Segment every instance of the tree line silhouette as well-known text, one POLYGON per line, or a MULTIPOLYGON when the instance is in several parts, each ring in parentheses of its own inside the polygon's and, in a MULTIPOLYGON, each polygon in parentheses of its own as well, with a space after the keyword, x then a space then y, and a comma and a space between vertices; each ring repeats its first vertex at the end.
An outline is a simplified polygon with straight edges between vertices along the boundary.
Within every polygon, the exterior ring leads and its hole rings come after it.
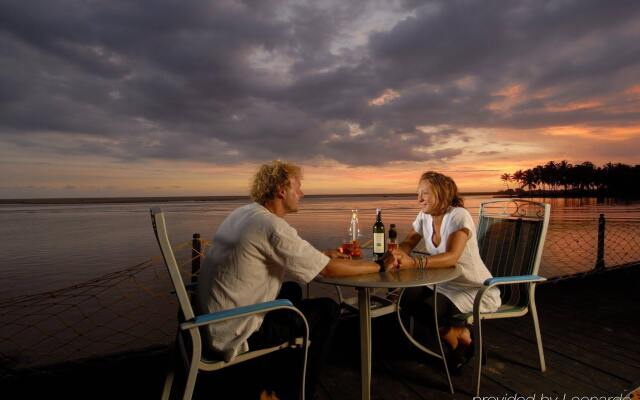
POLYGON ((640 165, 631 166, 626 164, 610 162, 600 167, 596 167, 593 163, 588 161, 575 165, 564 160, 559 162, 550 161, 543 165, 539 165, 533 168, 525 170, 519 170, 511 174, 507 173, 502 174, 500 178, 507 186, 505 193, 524 195, 560 194, 565 196, 582 195, 592 195, 616 197, 640 196, 640 165), (513 183, 513 188, 509 185, 513 183))

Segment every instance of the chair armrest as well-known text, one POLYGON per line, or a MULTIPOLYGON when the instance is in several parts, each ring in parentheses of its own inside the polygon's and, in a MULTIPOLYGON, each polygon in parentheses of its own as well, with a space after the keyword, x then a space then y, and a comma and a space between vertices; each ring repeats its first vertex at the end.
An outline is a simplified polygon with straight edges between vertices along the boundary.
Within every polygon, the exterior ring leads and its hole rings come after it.
POLYGON ((283 299, 278 299, 272 301, 255 304, 212 313, 199 315, 189 321, 180 324, 180 329, 186 330, 201 326, 224 321, 231 319, 239 318, 256 314, 264 313, 278 309, 289 309, 301 315, 300 311, 295 308, 289 300, 283 299))
POLYGON ((546 278, 535 275, 522 275, 524 276, 519 276, 497 277, 491 278, 484 281, 483 285, 490 287, 498 285, 502 285, 524 283, 537 283, 546 281, 546 278))
POLYGON ((523 275, 521 276, 495 277, 485 280, 483 285, 475 296, 473 309, 474 321, 480 317, 480 305, 485 294, 488 290, 495 286, 504 285, 524 283, 533 283, 533 284, 546 281, 546 278, 536 275, 523 275))

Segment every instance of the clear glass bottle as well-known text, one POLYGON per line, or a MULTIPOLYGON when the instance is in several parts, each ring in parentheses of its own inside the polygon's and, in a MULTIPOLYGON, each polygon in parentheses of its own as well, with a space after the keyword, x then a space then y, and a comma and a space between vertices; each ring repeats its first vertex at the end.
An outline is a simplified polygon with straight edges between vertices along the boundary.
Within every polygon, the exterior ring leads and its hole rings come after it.
POLYGON ((352 209, 352 215, 349 227, 349 235, 351 242, 351 246, 352 256, 356 257, 360 257, 361 253, 359 241, 360 232, 359 228, 358 213, 358 209, 352 209))

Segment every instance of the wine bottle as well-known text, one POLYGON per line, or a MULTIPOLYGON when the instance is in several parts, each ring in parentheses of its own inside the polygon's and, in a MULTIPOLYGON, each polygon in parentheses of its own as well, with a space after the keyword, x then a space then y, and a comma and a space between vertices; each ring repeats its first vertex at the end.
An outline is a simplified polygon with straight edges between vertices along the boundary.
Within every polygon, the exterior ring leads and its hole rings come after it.
POLYGON ((378 208, 376 211, 376 221, 373 226, 373 252, 377 259, 381 258, 385 252, 385 230, 384 225, 381 218, 381 209, 378 208))
POLYGON ((387 250, 392 251, 396 250, 398 245, 397 240, 397 236, 396 225, 394 224, 390 224, 390 228, 388 234, 387 250))

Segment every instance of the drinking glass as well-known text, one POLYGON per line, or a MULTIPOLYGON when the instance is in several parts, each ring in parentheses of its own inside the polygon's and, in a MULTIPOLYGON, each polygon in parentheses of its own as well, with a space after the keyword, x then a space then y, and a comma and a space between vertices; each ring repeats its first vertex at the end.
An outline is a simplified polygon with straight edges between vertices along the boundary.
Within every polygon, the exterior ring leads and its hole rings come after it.
POLYGON ((352 239, 346 238, 344 239, 343 239, 342 243, 339 249, 340 253, 345 254, 343 255, 351 256, 352 254, 353 248, 353 244, 351 240, 352 239))

